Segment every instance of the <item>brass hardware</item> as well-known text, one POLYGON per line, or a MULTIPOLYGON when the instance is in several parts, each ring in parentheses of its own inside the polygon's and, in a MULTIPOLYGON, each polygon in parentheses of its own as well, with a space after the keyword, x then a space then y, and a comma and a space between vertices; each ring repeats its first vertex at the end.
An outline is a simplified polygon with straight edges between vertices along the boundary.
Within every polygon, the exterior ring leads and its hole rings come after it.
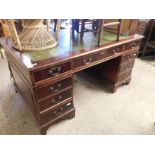
POLYGON ((52 99, 53 104, 54 103, 57 103, 61 101, 62 97, 60 94, 57 100, 56 99, 52 99))
POLYGON ((64 108, 62 107, 54 111, 54 114, 61 114, 59 113, 63 112, 64 108))
POLYGON ((83 60, 84 64, 89 64, 91 62, 92 58, 87 58, 89 59, 85 59, 83 60))
POLYGON ((121 51, 120 50, 120 48, 117 48, 117 52, 121 51))
POLYGON ((70 106, 72 104, 70 102, 66 104, 66 106, 70 106))
POLYGON ((135 48, 137 44, 136 43, 132 43, 131 46, 131 48, 135 48))
POLYGON ((113 49, 114 54, 117 54, 117 50, 115 49, 113 49))
POLYGON ((60 82, 58 85, 58 89, 59 88, 62 86, 60 82))
POLYGON ((59 66, 57 66, 52 68, 48 71, 48 75, 53 76, 57 76, 55 75, 59 74, 60 70, 61 72, 61 67, 59 66))
POLYGON ((50 69, 48 72, 49 75, 52 75, 53 74, 53 70, 50 69))
POLYGON ((61 87, 62 86, 60 82, 59 84, 58 82, 57 89, 54 90, 54 86, 53 88, 52 86, 48 89, 51 89, 49 90, 53 92, 54 91, 54 92, 59 91, 59 90, 61 87))
POLYGON ((50 91, 53 91, 54 89, 55 88, 51 86, 50 89, 50 91))

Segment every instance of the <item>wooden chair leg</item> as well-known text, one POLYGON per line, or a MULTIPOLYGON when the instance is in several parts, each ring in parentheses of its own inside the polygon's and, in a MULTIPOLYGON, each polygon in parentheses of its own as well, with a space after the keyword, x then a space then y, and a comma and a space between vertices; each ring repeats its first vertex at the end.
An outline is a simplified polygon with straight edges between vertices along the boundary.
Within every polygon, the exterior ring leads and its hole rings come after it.
POLYGON ((80 36, 80 40, 82 40, 84 35, 85 23, 85 21, 87 20, 83 19, 81 21, 81 29, 80 36))
POLYGON ((99 47, 103 38, 103 30, 104 20, 100 20, 99 22, 99 26, 98 37, 98 45, 99 47))
POLYGON ((119 20, 120 24, 119 22, 118 26, 117 39, 117 41, 119 41, 121 30, 122 20, 119 20))
POLYGON ((55 19, 54 20, 54 32, 56 32, 57 22, 59 20, 55 19))
POLYGON ((60 19, 57 19, 56 32, 56 38, 57 42, 59 39, 60 27, 61 27, 60 23, 60 19))

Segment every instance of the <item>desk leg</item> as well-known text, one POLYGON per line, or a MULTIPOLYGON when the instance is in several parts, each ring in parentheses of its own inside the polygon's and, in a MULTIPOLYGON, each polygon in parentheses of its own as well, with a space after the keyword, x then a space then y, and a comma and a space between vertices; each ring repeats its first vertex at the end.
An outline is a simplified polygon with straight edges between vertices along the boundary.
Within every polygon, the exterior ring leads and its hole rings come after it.
POLYGON ((117 89, 117 87, 112 87, 111 90, 112 93, 115 93, 117 89))
POLYGON ((51 121, 51 123, 43 125, 44 126, 40 126, 40 134, 42 135, 46 135, 47 133, 48 128, 52 125, 53 125, 58 122, 63 120, 70 119, 74 118, 75 116, 75 109, 74 108, 71 110, 70 111, 68 114, 63 114, 65 115, 59 118, 56 118, 51 121))
POLYGON ((47 134, 47 130, 46 129, 42 129, 41 131, 40 129, 40 134, 42 135, 46 135, 47 134))
POLYGON ((126 81, 126 85, 129 85, 131 81, 131 78, 126 81))

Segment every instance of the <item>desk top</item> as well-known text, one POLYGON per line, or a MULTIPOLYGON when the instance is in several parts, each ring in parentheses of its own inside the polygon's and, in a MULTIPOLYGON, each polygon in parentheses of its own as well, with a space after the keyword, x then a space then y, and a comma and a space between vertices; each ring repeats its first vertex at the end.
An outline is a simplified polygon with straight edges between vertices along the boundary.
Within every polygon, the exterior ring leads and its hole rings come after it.
POLYGON ((120 37, 120 41, 115 41, 116 39, 116 34, 108 32, 104 32, 103 39, 104 43, 101 47, 97 47, 97 37, 91 32, 86 32, 83 38, 83 41, 80 41, 80 39, 79 34, 75 34, 74 37, 72 37, 70 29, 65 29, 60 31, 59 42, 58 46, 52 49, 36 52, 20 52, 15 49, 12 47, 12 43, 10 39, 4 39, 0 42, 2 42, 2 46, 8 50, 5 52, 9 53, 8 52, 12 54, 16 60, 23 64, 28 70, 32 70, 37 68, 51 64, 51 65, 56 63, 80 56, 85 55, 91 52, 91 53, 108 48, 121 44, 136 40, 143 38, 144 37, 140 35, 128 36, 122 36, 120 37))

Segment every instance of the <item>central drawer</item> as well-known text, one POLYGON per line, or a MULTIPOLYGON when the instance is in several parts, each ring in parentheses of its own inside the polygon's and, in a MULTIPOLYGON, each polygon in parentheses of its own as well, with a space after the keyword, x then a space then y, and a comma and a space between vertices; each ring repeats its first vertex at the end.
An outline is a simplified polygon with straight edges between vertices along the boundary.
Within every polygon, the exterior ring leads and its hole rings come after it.
POLYGON ((72 77, 70 77, 65 79, 64 79, 60 81, 53 83, 49 83, 49 84, 37 87, 36 91, 38 99, 40 99, 47 96, 62 90, 68 87, 72 86, 72 77))
POLYGON ((64 63, 54 66, 50 67, 40 71, 34 72, 34 78, 35 82, 36 82, 47 79, 48 78, 50 78, 61 74, 71 70, 71 63, 70 61, 65 63, 64 63))
POLYGON ((75 59, 73 65, 74 68, 83 67, 81 66, 86 66, 98 60, 99 60, 99 55, 100 57, 99 53, 94 53, 96 54, 92 54, 78 58, 75 59))
POLYGON ((47 98, 49 99, 44 99, 43 101, 39 102, 40 110, 41 111, 45 110, 58 104, 72 97, 72 89, 68 89, 70 90, 66 90, 64 93, 64 91, 56 95, 52 95, 54 96, 47 98))
POLYGON ((74 59, 73 64, 73 68, 83 67, 87 67, 88 66, 92 64, 90 63, 96 63, 94 62, 101 61, 103 58, 103 60, 106 59, 111 56, 118 56, 116 55, 123 51, 123 45, 118 45, 120 46, 112 47, 112 48, 99 51, 93 54, 90 54, 86 56, 83 56, 79 58, 74 59))

